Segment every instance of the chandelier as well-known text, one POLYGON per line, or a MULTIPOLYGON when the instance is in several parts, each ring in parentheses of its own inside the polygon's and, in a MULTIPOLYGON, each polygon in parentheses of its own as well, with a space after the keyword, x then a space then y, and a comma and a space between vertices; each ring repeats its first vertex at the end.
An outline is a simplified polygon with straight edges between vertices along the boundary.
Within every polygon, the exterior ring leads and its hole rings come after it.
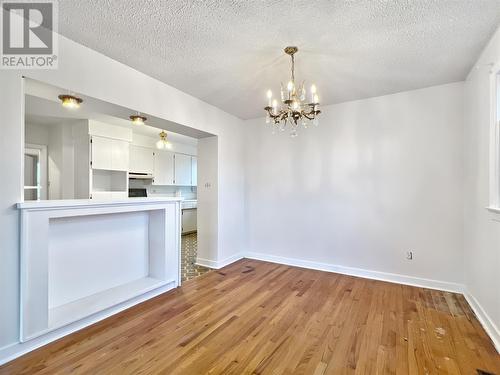
POLYGON ((314 126, 318 126, 318 116, 321 112, 319 109, 319 98, 317 94, 315 85, 310 86, 310 95, 308 99, 303 81, 298 88, 295 82, 294 61, 294 55, 298 52, 298 48, 294 46, 284 48, 284 52, 291 57, 291 78, 285 88, 281 82, 281 99, 279 104, 277 99, 273 99, 272 90, 267 90, 268 105, 264 108, 267 113, 266 119, 266 123, 271 123, 274 132, 277 128, 281 131, 286 130, 287 126, 290 127, 290 134, 293 138, 297 136, 297 130, 300 124, 306 129, 311 121, 314 126))

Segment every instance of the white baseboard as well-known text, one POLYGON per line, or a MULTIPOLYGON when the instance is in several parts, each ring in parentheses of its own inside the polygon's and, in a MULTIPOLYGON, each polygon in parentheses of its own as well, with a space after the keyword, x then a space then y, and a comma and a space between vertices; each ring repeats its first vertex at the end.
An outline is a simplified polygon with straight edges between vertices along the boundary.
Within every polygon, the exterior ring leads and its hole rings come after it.
POLYGON ((151 291, 115 306, 102 311, 83 319, 28 341, 22 343, 18 342, 0 348, 0 365, 8 362, 27 353, 77 331, 109 317, 131 307, 177 287, 175 281, 166 285, 151 291))
POLYGON ((245 257, 243 253, 239 253, 220 261, 215 261, 201 258, 197 258, 196 263, 198 265, 213 269, 219 269, 228 265, 245 257))
POLYGON ((500 331, 493 321, 486 312, 474 296, 467 290, 463 294, 469 304, 474 312, 479 322, 480 322, 484 329, 491 339, 498 353, 500 354, 500 331))
POLYGON ((326 263, 317 262, 293 258, 283 257, 253 252, 249 252, 244 255, 247 258, 294 266, 348 275, 377 280, 438 290, 461 293, 465 290, 462 284, 403 275, 343 266, 326 263))

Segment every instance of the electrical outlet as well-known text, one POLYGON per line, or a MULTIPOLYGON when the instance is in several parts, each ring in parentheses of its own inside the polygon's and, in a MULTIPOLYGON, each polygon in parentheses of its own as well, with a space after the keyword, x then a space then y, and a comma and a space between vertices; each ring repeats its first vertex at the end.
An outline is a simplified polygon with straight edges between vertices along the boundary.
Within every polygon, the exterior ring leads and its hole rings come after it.
POLYGON ((409 260, 413 260, 413 251, 407 251, 406 254, 406 258, 409 260))

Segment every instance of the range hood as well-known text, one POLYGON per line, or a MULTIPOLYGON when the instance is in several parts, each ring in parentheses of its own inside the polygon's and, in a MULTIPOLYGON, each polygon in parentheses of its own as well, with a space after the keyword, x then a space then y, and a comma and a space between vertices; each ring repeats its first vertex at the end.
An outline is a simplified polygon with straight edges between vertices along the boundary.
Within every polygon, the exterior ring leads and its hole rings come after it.
POLYGON ((151 180, 153 179, 153 175, 149 173, 143 173, 129 172, 129 179, 138 179, 151 180))

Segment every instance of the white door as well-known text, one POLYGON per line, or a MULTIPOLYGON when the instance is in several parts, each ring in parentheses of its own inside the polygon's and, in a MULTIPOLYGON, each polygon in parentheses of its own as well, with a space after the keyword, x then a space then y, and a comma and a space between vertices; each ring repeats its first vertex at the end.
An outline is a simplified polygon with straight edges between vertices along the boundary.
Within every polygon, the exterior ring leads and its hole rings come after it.
POLYGON ((197 157, 191 157, 191 186, 197 186, 197 157))
POLYGON ((170 152, 166 151, 155 151, 154 156, 154 172, 153 185, 173 185, 174 175, 174 154, 170 152))
POLYGON ((112 169, 112 159, 113 155, 112 151, 113 147, 113 140, 108 138, 93 136, 92 139, 92 145, 91 149, 92 157, 92 169, 105 169, 109 170, 112 169))
POLYGON ((121 140, 112 140, 112 170, 128 171, 129 167, 129 142, 121 140))
POLYGON ((175 154, 175 169, 174 167, 175 173, 174 184, 180 186, 191 186, 191 176, 192 172, 191 165, 191 156, 182 154, 175 154))
POLYGON ((152 174, 154 169, 154 150, 150 148, 132 145, 130 145, 130 155, 129 172, 152 174))

